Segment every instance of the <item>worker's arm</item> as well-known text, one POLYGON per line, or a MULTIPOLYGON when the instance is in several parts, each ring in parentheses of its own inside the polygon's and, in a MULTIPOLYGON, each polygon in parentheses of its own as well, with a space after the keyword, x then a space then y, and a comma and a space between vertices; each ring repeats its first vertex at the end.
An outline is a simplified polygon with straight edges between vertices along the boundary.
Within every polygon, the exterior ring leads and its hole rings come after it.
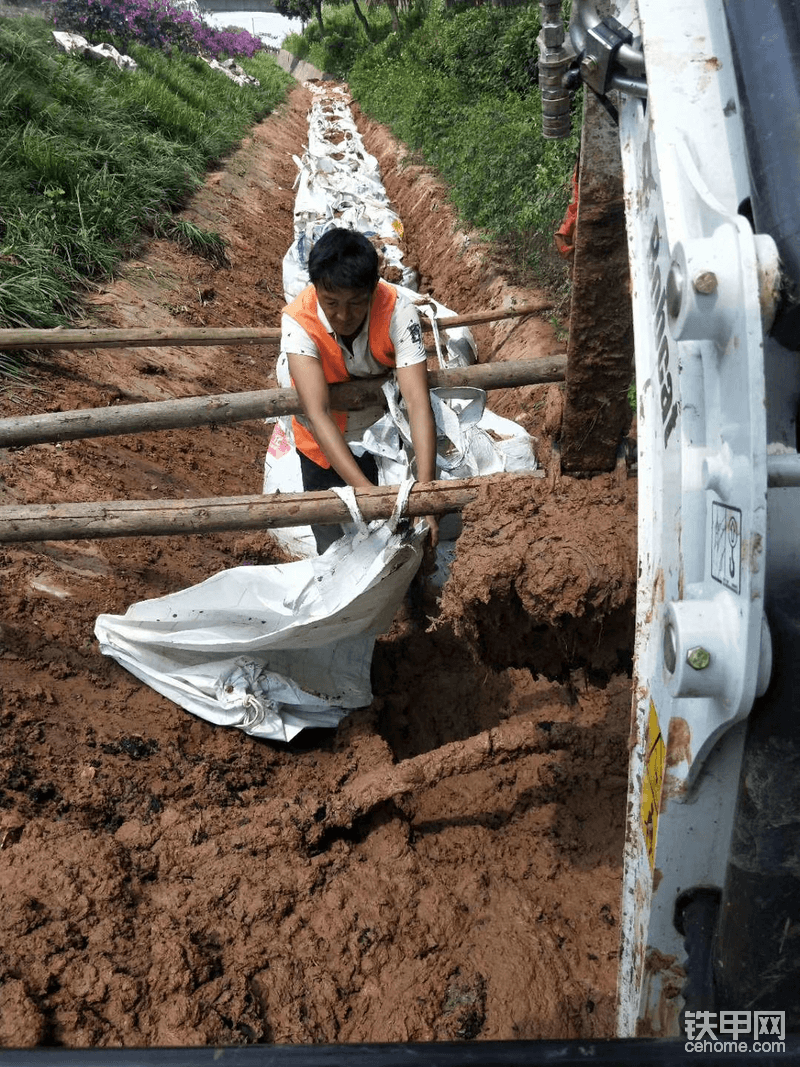
POLYGON ((314 437, 332 466, 349 486, 365 488, 373 485, 361 470, 347 444, 342 433, 332 415, 330 407, 329 389, 320 361, 312 356, 297 354, 288 354, 289 369, 304 412, 314 437))
MULTIPOLYGON (((429 482, 435 480, 436 470, 436 431, 433 413, 431 409, 426 362, 419 362, 396 370, 397 382, 407 410, 411 432, 412 444, 416 458, 417 478, 419 482, 429 482)), ((438 521, 435 515, 426 516, 431 531, 431 543, 434 547, 438 541, 438 521)))

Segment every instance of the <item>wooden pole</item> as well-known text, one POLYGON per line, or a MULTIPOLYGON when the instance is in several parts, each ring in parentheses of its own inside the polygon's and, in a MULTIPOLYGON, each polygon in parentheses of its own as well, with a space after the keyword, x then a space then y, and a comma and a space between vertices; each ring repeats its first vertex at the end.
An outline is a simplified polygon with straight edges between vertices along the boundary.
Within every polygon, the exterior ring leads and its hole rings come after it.
MULTIPOLYGON (((554 305, 553 301, 544 301, 508 308, 473 312, 451 317, 446 316, 436 317, 436 323, 441 330, 463 326, 479 325, 519 317, 525 317, 529 315, 552 309, 554 305)), ((433 328, 429 319, 423 315, 420 319, 422 326, 429 329, 433 328)))
MULTIPOLYGON (((183 327, 171 326, 127 329, 8 329, 0 330, 0 350, 57 348, 64 349, 232 345, 263 344, 276 344, 280 342, 281 330, 277 327, 183 327)), ((534 314, 553 307, 552 301, 541 301, 536 303, 518 307, 436 318, 437 324, 443 329, 473 325, 534 314)), ((430 327, 430 322, 425 316, 421 316, 422 327, 430 327)))
MULTIPOLYGON (((337 495, 329 491, 181 500, 144 500, 9 506, 0 507, 0 542, 20 542, 207 533, 234 530, 261 529, 347 522, 352 521, 346 507, 337 495)), ((477 478, 422 483, 411 489, 406 513, 412 517, 460 510, 475 499, 485 478, 477 478)), ((398 486, 356 489, 357 503, 366 522, 390 517, 396 502, 398 486)), ((527 483, 544 477, 543 470, 518 474, 492 475, 492 479, 512 480, 519 483, 518 493, 524 491, 527 483)))
MULTIPOLYGON (((214 424, 219 425, 298 413, 302 410, 295 389, 274 389, 118 406, 0 419, 0 449, 41 443, 214 424)), ((558 355, 543 359, 491 363, 447 370, 430 370, 428 375, 431 388, 456 388, 466 386, 484 389, 509 388, 564 380, 566 356, 558 355)), ((337 410, 358 410, 383 400, 381 386, 385 377, 351 381, 331 386, 331 398, 337 410)))

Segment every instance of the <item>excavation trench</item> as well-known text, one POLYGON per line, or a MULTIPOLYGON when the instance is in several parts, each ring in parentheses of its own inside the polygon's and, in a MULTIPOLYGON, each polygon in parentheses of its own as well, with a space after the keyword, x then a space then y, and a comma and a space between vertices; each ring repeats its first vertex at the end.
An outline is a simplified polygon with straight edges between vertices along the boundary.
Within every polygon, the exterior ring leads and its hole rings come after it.
MULTIPOLYGON (((6 922, 0 957, 0 1044, 13 1045, 120 1046, 609 1037, 613 1030, 630 703, 630 666, 635 585, 635 484, 624 469, 592 479, 563 479, 551 454, 559 427, 561 387, 543 384, 495 392, 491 407, 533 433, 545 476, 530 495, 491 484, 467 507, 452 573, 438 603, 416 590, 375 648, 372 705, 349 716, 337 731, 304 731, 291 746, 260 742, 191 717, 100 655, 92 636, 96 616, 196 583, 219 569, 282 558, 268 531, 3 545, 0 899, 6 922)), ((276 327, 282 306, 281 259, 292 239, 293 163, 304 144, 309 93, 298 87, 282 111, 263 122, 186 207, 185 217, 223 233, 230 245, 227 270, 157 240, 102 291, 89 294, 81 327, 276 327)), ((0 450, 1 504, 223 496, 259 493, 270 427, 256 421, 0 450)), ((274 388, 274 345, 232 347, 60 350, 37 355, 30 382, 0 397, 4 417, 274 388)), ((361 117, 360 125, 406 233, 405 258, 437 299, 458 312, 536 302, 544 294, 510 282, 499 253, 458 227, 435 176, 411 163, 386 131, 361 117)), ((563 352, 545 314, 474 327, 483 361, 547 358, 563 352)))

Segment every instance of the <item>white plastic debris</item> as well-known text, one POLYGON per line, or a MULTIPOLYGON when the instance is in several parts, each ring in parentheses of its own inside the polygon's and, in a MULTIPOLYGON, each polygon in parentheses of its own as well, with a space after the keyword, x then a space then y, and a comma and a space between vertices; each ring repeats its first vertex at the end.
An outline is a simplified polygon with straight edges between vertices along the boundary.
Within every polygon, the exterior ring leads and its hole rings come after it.
POLYGON ((113 62, 120 70, 135 71, 139 66, 132 57, 120 53, 111 45, 107 43, 92 45, 81 34, 63 31, 52 31, 57 45, 67 53, 77 53, 87 59, 107 61, 113 62))
POLYGON ((228 59, 221 61, 214 59, 209 59, 199 54, 199 58, 214 70, 223 74, 240 86, 248 85, 257 87, 261 84, 256 78, 250 75, 232 59, 228 59))
POLYGON ((345 91, 339 86, 315 86, 309 82, 308 86, 314 97, 309 117, 308 145, 302 157, 293 157, 298 168, 297 189, 294 212, 295 239, 284 260, 284 291, 288 303, 308 284, 307 257, 313 242, 332 226, 342 226, 361 232, 370 238, 388 266, 396 269, 398 283, 416 289, 416 272, 404 266, 400 242, 404 236, 402 222, 392 209, 381 180, 377 160, 366 149, 349 107, 345 91))

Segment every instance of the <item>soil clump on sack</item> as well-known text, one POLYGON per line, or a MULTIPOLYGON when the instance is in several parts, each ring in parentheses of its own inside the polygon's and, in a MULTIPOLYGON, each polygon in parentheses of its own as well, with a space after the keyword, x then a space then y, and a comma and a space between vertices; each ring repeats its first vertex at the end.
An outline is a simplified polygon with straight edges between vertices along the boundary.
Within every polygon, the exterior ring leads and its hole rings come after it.
MULTIPOLYGON (((337 730, 305 730, 289 745, 260 741, 191 716, 100 654, 92 633, 97 615, 184 588, 225 568, 286 558, 267 532, 0 545, 3 566, 0 827, 0 902, 6 922, 0 960, 0 1045, 132 1046, 598 1037, 613 1036, 627 769, 635 583, 635 482, 622 472, 581 480, 562 478, 550 450, 559 428, 561 387, 552 385, 491 392, 488 405, 533 433, 546 475, 510 489, 492 481, 467 512, 452 571, 436 612, 403 607, 373 653, 373 705, 350 714, 337 730)), ((278 326, 283 303, 281 260, 292 240, 294 161, 305 143, 310 93, 298 86, 281 109, 258 126, 186 207, 185 217, 226 237, 228 264, 216 265, 158 239, 86 302, 86 325, 278 326)), ((255 422, 0 450, 0 484, 5 504, 259 494, 271 425, 255 422)), ((255 346, 54 351, 36 357, 29 382, 2 394, 2 416, 274 387, 277 346, 255 346)), ((420 288, 458 312, 529 303, 541 294, 510 283, 491 246, 457 228, 444 190, 428 170, 404 163, 404 151, 384 129, 360 116, 358 122, 404 228, 404 262, 420 271, 420 288)), ((473 328, 482 361, 548 356, 561 348, 544 316, 473 328)))

